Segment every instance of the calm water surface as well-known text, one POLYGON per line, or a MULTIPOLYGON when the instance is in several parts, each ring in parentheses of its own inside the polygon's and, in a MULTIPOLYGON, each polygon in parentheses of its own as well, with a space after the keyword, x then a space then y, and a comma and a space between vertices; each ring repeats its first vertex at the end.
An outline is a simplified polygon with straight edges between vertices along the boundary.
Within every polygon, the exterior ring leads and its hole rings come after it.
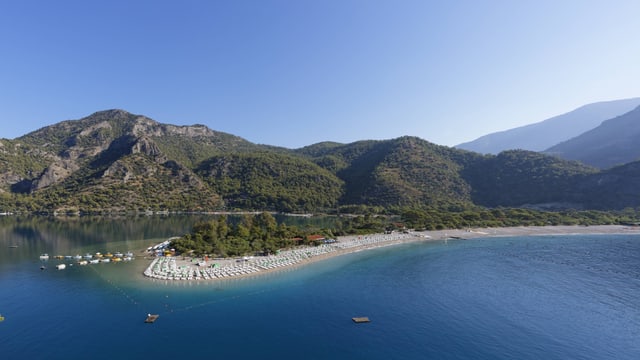
POLYGON ((189 230, 194 219, 144 219, 130 220, 94 220, 90 222, 24 221, 3 218, 0 224, 0 312, 6 319, 0 323, 0 347, 3 359, 89 357, 94 359, 199 357, 257 359, 640 359, 640 235, 557 236, 481 239, 411 244, 354 253, 300 268, 248 279, 217 282, 167 282, 144 279, 140 274, 148 262, 140 259, 127 263, 74 266, 56 272, 53 259, 44 271, 40 271, 39 253, 76 255, 76 253, 137 250, 189 230), (355 325, 350 319, 355 316, 368 316, 373 322, 355 325), (161 314, 157 322, 150 325, 143 322, 147 313, 161 314))

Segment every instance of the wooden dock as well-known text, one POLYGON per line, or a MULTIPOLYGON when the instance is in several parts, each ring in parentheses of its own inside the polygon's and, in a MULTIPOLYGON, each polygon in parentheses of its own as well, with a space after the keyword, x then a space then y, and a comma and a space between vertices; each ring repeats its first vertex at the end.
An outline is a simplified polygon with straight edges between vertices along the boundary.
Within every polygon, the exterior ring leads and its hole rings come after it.
POLYGON ((146 317, 145 323, 153 323, 158 319, 159 315, 155 314, 148 314, 147 319, 146 317))
POLYGON ((367 317, 353 317, 352 320, 353 322, 358 323, 366 323, 370 322, 370 319, 367 317))

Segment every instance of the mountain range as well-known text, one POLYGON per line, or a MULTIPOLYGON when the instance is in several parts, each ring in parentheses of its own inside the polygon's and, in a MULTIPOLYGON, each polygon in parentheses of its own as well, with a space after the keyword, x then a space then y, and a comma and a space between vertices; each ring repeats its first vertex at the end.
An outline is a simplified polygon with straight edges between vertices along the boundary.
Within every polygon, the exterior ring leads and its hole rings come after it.
POLYGON ((640 159, 640 106, 633 110, 621 115, 603 122, 598 126, 575 137, 546 149, 545 153, 568 159, 575 160, 600 168, 608 168, 618 165, 622 165, 640 159))
MULTIPOLYGON (((589 131, 593 131, 604 122, 634 110, 640 105, 640 98, 627 99, 601 102, 585 105, 567 113, 550 118, 540 122, 483 136, 475 140, 457 145, 456 148, 488 154, 496 154, 505 150, 521 149, 541 152, 546 151, 561 156, 566 155, 568 159, 578 159, 595 166, 602 166, 607 167, 618 164, 614 160, 602 163, 602 160, 590 161, 588 156, 580 156, 568 151, 570 145, 565 145, 566 151, 556 148, 560 143, 564 143, 589 131)), ((605 139, 608 135, 604 133, 601 137, 593 134, 591 138, 600 137, 600 140, 615 141, 610 139, 605 139)), ((627 124, 620 126, 623 132, 627 124)), ((609 129, 608 134, 613 133, 609 129)))
POLYGON ((635 185, 640 177, 640 164, 635 162, 607 170, 600 170, 582 163, 538 152, 523 150, 504 151, 497 155, 485 154, 433 144, 417 137, 408 136, 387 140, 364 140, 346 144, 325 142, 294 149, 254 144, 237 136, 213 130, 203 125, 179 126, 159 123, 147 117, 120 110, 107 110, 76 120, 63 121, 14 139, 0 139, 0 211, 58 212, 173 211, 268 210, 287 212, 310 212, 333 211, 354 206, 387 209, 415 208, 516 207, 591 209, 617 209, 640 206, 640 190, 635 185))

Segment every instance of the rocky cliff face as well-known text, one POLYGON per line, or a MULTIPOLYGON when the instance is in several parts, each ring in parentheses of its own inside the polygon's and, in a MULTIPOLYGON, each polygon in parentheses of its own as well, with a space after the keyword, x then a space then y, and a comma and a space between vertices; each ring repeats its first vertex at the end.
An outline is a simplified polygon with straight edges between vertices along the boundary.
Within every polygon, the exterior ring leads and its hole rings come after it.
MULTIPOLYGON (((244 139, 214 131, 202 125, 186 126, 178 126, 162 124, 144 116, 135 115, 122 110, 109 110, 98 112, 79 120, 68 120, 36 131, 15 140, 12 151, 0 141, 0 152, 13 159, 35 156, 44 164, 43 169, 35 174, 21 173, 15 171, 15 166, 8 166, 0 171, 0 189, 7 191, 13 186, 19 183, 28 183, 29 192, 38 191, 63 182, 81 171, 88 173, 96 173, 92 176, 113 176, 118 173, 124 181, 131 178, 131 174, 120 160, 125 157, 134 154, 142 154, 150 158, 157 164, 167 163, 170 159, 162 150, 157 141, 161 139, 171 139, 175 144, 181 141, 197 141, 210 144, 223 143, 225 147, 244 146, 248 144, 244 139)), ((179 166, 182 173, 191 172, 187 168, 175 162, 173 167, 179 166)), ((184 177, 192 182, 196 176, 191 173, 184 177)))

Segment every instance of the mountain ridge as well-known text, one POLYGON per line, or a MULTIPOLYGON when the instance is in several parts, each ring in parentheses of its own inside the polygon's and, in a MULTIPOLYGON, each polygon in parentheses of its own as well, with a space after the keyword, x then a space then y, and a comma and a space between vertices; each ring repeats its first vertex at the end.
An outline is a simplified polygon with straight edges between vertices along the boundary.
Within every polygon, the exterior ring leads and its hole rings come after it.
POLYGON ((598 126, 578 136, 556 145, 544 151, 545 153, 571 160, 576 160, 600 168, 607 168, 628 163, 640 159, 640 116, 640 106, 628 112, 603 122, 598 126))
MULTIPOLYGON (((386 140, 363 140, 346 144, 323 142, 296 149, 290 149, 254 144, 240 137, 210 129, 203 125, 181 126, 159 123, 152 119, 120 110, 104 110, 80 119, 63 121, 12 140, 0 139, 0 211, 100 213, 104 212, 187 211, 236 211, 333 212, 345 207, 359 207, 396 212, 406 208, 462 209, 471 207, 532 206, 553 203, 575 208, 598 207, 596 177, 615 176, 624 182, 627 171, 630 178, 635 178, 635 167, 620 168, 610 173, 548 155, 527 151, 511 151, 498 155, 486 155, 431 143, 417 137, 407 136, 386 140)), ((605 207, 640 205, 640 200, 629 201, 629 194, 637 190, 626 185, 626 198, 607 202, 605 207)))
POLYGON ((557 144, 577 136, 598 126, 603 122, 632 110, 640 105, 640 97, 626 99, 603 101, 584 105, 566 113, 549 118, 539 122, 485 135, 472 141, 463 143, 455 146, 456 148, 483 153, 497 154, 502 151, 518 149, 534 151, 543 151, 557 144))

